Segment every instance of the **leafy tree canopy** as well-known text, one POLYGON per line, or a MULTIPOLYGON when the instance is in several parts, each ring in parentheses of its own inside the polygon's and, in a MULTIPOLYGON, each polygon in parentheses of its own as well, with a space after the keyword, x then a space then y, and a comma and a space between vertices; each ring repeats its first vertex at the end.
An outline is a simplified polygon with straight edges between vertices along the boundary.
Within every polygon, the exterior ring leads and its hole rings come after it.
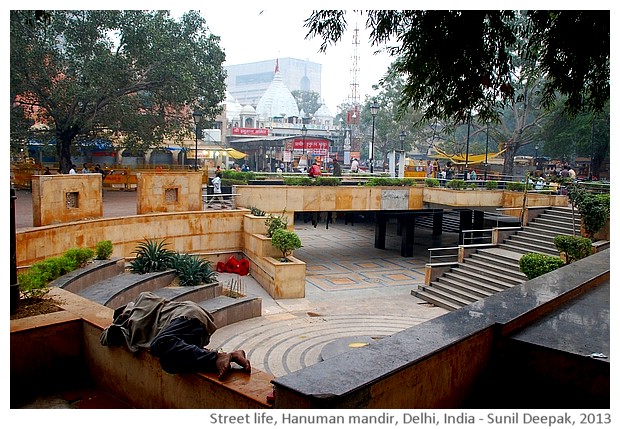
POLYGON ((314 91, 307 91, 295 90, 291 92, 291 93, 295 99, 300 110, 303 110, 306 114, 310 114, 312 115, 321 107, 320 94, 314 91))
POLYGON ((34 120, 47 124, 56 139, 56 146, 63 170, 68 170, 71 162, 70 147, 77 139, 112 133, 124 136, 126 146, 153 146, 161 143, 164 138, 179 139, 193 131, 191 110, 196 108, 202 111, 205 121, 214 118, 224 97, 225 72, 222 67, 225 56, 219 45, 219 38, 210 34, 202 17, 196 12, 185 13, 177 22, 167 11, 129 11, 95 10, 69 11, 56 10, 52 11, 10 11, 10 68, 12 112, 11 130, 27 129, 21 123, 34 120))
MULTIPOLYGON (((423 112, 422 121, 448 120, 465 123, 471 111, 477 112, 479 123, 498 122, 501 109, 515 98, 515 90, 511 84, 511 76, 520 65, 514 58, 531 58, 543 72, 545 83, 542 91, 544 105, 549 108, 555 101, 556 93, 566 96, 565 108, 569 114, 574 115, 583 110, 601 111, 609 97, 610 14, 608 10, 578 11, 574 10, 521 12, 515 11, 495 11, 374 10, 365 12, 367 16, 366 27, 371 30, 370 42, 374 46, 386 45, 387 51, 395 57, 394 71, 404 75, 406 79, 400 103, 401 112, 410 107, 423 112)), ((321 37, 323 41, 320 50, 325 51, 329 45, 339 42, 347 27, 346 11, 314 11, 306 21, 307 37, 321 37)))

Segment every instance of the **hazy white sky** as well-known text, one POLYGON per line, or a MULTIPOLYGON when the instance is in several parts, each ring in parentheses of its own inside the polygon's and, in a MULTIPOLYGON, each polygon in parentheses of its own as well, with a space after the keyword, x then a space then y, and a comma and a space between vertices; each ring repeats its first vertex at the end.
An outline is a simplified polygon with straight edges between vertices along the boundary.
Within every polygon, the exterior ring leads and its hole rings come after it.
POLYGON ((352 72, 354 51, 353 36, 356 23, 359 30, 357 50, 358 56, 358 93, 360 102, 364 102, 365 94, 372 94, 372 85, 377 83, 387 69, 390 63, 390 57, 384 52, 374 55, 377 48, 370 47, 364 17, 351 11, 347 15, 348 29, 342 40, 336 45, 330 45, 325 53, 318 53, 321 42, 320 38, 304 39, 307 32, 303 22, 311 15, 311 8, 290 7, 291 2, 280 5, 266 5, 261 6, 259 2, 257 7, 244 7, 234 11, 218 9, 200 9, 211 32, 221 38, 220 44, 226 54, 226 65, 230 65, 279 58, 290 57, 322 64, 321 94, 324 102, 334 115, 338 105, 348 100, 351 95, 352 72))

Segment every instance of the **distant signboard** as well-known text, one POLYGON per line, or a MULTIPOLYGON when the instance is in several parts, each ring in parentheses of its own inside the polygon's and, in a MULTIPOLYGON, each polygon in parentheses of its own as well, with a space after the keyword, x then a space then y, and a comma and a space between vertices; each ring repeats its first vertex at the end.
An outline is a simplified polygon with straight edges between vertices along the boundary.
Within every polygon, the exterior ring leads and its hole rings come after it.
POLYGON ((262 136, 268 136, 269 132, 270 131, 266 128, 249 128, 233 127, 232 130, 232 134, 235 135, 241 135, 262 136))

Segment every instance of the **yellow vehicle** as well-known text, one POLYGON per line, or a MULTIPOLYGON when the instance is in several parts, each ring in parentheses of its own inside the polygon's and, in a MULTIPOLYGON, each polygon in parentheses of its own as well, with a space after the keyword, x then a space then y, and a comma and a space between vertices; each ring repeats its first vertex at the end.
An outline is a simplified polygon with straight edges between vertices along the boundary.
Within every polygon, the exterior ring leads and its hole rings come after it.
POLYGON ((426 177, 426 161, 422 160, 417 160, 408 159, 404 169, 404 177, 422 178, 426 177))

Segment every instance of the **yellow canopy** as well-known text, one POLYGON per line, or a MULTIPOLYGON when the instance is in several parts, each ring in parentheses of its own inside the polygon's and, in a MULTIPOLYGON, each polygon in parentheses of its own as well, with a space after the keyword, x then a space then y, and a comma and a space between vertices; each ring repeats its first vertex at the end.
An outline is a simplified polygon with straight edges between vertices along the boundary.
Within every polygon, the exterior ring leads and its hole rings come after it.
POLYGON ((461 154, 454 154, 450 155, 438 148, 434 147, 437 153, 439 158, 449 159, 452 163, 457 164, 465 164, 467 157, 467 164, 480 164, 485 162, 485 159, 491 159, 497 157, 503 153, 506 150, 504 149, 498 152, 490 152, 487 154, 470 154, 466 157, 465 155, 461 154))
POLYGON ((246 157, 247 156, 245 153, 238 151, 233 148, 227 148, 225 150, 229 156, 235 159, 241 159, 246 157))

